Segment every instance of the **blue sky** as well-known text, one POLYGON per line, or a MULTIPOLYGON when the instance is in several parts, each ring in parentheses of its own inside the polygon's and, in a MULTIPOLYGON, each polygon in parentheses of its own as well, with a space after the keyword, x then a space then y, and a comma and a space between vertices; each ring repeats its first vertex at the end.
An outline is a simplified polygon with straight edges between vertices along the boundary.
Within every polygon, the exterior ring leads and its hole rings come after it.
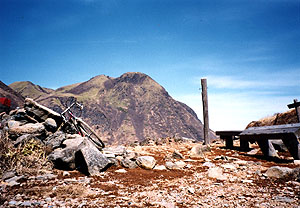
POLYGON ((287 110, 286 105, 296 98, 300 99, 300 0, 125 0, 0 0, 0 80, 7 84, 17 81, 31 81, 44 87, 55 88, 87 80, 96 75, 103 74, 113 77, 117 77, 126 72, 136 71, 146 73, 164 87, 172 97, 187 104, 195 110, 202 121, 200 81, 201 77, 207 77, 210 119, 210 125, 213 130, 243 129, 250 121, 287 110))

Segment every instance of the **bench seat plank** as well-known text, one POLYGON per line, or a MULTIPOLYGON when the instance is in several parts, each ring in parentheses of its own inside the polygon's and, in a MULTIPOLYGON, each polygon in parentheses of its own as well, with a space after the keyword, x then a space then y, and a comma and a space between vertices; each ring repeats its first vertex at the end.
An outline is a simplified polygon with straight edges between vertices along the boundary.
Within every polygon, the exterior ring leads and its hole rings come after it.
POLYGON ((300 123, 297 123, 295 124, 276 125, 272 126, 254 127, 249 128, 243 131, 240 135, 240 136, 244 136, 251 135, 251 136, 256 135, 275 135, 280 134, 278 135, 289 134, 293 134, 297 136, 299 139, 300 135, 300 123))

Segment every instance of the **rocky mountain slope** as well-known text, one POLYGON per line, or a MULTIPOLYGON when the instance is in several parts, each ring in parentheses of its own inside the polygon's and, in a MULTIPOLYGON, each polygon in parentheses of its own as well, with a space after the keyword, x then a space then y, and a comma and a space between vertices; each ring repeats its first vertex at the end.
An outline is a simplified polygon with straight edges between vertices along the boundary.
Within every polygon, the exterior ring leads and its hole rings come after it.
POLYGON ((41 96, 47 94, 49 94, 54 91, 54 90, 46 88, 42 88, 41 86, 33 84, 33 83, 28 81, 24 81, 22 82, 15 82, 9 85, 9 86, 17 92, 21 94, 25 97, 29 97, 34 99, 38 99, 41 96))
POLYGON ((59 112, 64 108, 63 106, 68 97, 72 96, 84 104, 84 109, 82 115, 83 119, 95 128, 97 132, 103 139, 106 143, 130 143, 136 141, 141 141, 148 138, 185 137, 198 140, 202 140, 202 124, 193 110, 186 105, 173 99, 166 90, 151 78, 144 73, 124 73, 119 78, 114 78, 103 75, 97 76, 85 82, 62 87, 56 90, 51 90, 43 88, 28 82, 13 83, 9 86, 24 96, 33 98, 38 102, 50 108, 59 112))
POLYGON ((13 90, 13 89, 2 82, 0 80, 0 97, 6 97, 10 99, 11 101, 11 108, 13 109, 17 107, 20 107, 24 105, 24 97, 20 94, 13 90))

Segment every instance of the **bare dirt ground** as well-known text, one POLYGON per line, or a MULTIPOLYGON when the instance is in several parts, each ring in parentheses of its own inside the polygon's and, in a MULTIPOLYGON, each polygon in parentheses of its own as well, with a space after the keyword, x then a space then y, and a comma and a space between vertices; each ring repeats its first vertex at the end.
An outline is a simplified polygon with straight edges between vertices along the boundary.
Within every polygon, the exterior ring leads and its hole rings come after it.
POLYGON ((228 207, 300 207, 300 183, 292 180, 274 179, 269 178, 264 174, 269 167, 280 166, 295 168, 293 161, 286 153, 281 155, 281 160, 275 161, 266 161, 259 152, 255 156, 235 150, 226 150, 222 142, 218 142, 212 145, 212 149, 199 159, 189 158, 189 152, 195 144, 191 143, 173 143, 162 145, 128 147, 128 149, 138 152, 142 155, 149 155, 155 157, 158 165, 165 165, 166 161, 172 160, 177 161, 181 160, 186 163, 186 168, 175 170, 147 170, 139 168, 131 169, 125 169, 120 166, 110 168, 98 176, 88 177, 76 171, 68 171, 54 170, 43 174, 53 173, 55 177, 47 179, 36 176, 29 176, 24 178, 19 185, 11 187, 7 186, 2 182, 0 207, 121 207, 228 207), (223 179, 209 178, 207 164, 222 168, 223 172, 223 179), (185 159, 171 159, 175 149, 183 155, 185 159))

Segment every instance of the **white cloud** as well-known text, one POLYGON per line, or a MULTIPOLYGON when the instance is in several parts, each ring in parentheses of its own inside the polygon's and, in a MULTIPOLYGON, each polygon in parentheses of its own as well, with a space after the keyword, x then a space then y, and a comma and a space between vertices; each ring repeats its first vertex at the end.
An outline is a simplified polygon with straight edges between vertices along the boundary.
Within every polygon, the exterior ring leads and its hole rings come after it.
MULTIPOLYGON (((288 110, 287 105, 288 103, 292 102, 291 97, 287 96, 278 97, 262 96, 258 94, 254 93, 212 93, 208 92, 209 118, 210 128, 214 130, 235 130, 244 129, 247 125, 249 123, 254 120, 257 120, 266 116, 269 116, 279 112, 283 112, 288 110)), ((177 100, 181 101, 191 107, 197 114, 199 119, 203 122, 202 107, 202 99, 199 91, 199 94, 178 95, 172 96, 177 100)))

